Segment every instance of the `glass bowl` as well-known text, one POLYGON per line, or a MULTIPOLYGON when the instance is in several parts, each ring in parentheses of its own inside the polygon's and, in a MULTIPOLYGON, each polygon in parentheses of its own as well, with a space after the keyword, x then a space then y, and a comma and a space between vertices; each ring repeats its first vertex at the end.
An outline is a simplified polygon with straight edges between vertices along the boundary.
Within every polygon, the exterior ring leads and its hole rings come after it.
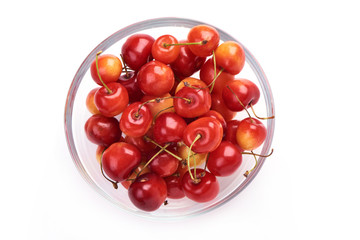
MULTIPOLYGON (((117 55, 121 52, 121 47, 124 42, 130 35, 141 32, 149 34, 155 38, 164 34, 171 34, 180 40, 185 39, 190 28, 196 25, 207 23, 181 18, 159 18, 139 22, 126 27, 116 32, 102 42, 94 49, 90 53, 83 62, 76 73, 69 90, 66 101, 65 114, 65 130, 68 147, 74 163, 82 176, 94 190, 121 208, 134 214, 146 217, 167 219, 172 218, 178 218, 205 213, 222 205, 238 195, 256 176, 267 158, 261 157, 258 158, 258 165, 250 174, 246 179, 243 174, 254 166, 254 158, 250 155, 243 155, 243 161, 241 166, 235 173, 228 177, 217 178, 220 184, 220 191, 217 197, 210 202, 202 203, 197 203, 185 198, 178 200, 168 199, 169 204, 161 207, 157 210, 153 212, 145 212, 138 209, 130 202, 126 191, 120 183, 117 190, 102 176, 99 165, 95 158, 96 145, 92 144, 86 137, 84 129, 84 125, 86 121, 91 115, 88 111, 85 104, 86 97, 89 91, 97 86, 91 78, 89 69, 91 62, 95 59, 96 53, 101 50, 105 53, 111 53, 117 55)), ((244 68, 238 77, 246 78, 256 83, 261 91, 261 96, 259 102, 255 105, 256 111, 259 114, 270 116, 274 115, 274 103, 270 86, 264 72, 258 62, 246 47, 242 45, 246 54, 246 62, 244 68)), ((271 147, 274 130, 274 119, 262 121, 267 128, 267 136, 265 142, 254 152, 264 155, 268 154, 271 147)), ((217 29, 220 35, 221 41, 227 41, 231 40, 241 43, 233 37, 220 29, 213 26, 217 29)), ((236 115, 235 119, 241 119, 246 117, 244 110, 236 115)))

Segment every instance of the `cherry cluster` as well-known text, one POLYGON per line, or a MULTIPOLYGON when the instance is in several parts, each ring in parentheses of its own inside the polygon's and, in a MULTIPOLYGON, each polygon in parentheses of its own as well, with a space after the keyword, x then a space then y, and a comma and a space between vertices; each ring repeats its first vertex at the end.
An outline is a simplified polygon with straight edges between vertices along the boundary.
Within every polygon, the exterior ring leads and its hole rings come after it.
MULTIPOLYGON (((125 188, 132 203, 141 210, 152 211, 169 202, 165 199, 179 199, 185 197, 197 202, 207 202, 215 198, 219 192, 219 185, 217 178, 231 175, 241 166, 243 154, 252 154, 257 165, 256 156, 262 156, 252 152, 265 141, 267 130, 260 120, 274 117, 261 118, 256 115, 253 107, 259 100, 260 92, 257 86, 249 80, 236 77, 245 65, 245 54, 241 45, 232 41, 220 42, 220 36, 215 28, 205 25, 199 25, 190 29, 186 40, 178 41, 173 35, 163 35, 156 39, 146 34, 135 34, 129 37, 122 46, 120 57, 110 54, 97 54, 90 68, 92 78, 100 86, 90 91, 86 100, 87 109, 93 114, 85 124, 85 130, 88 140, 98 145, 96 157, 100 164, 101 173, 117 190, 119 182, 125 188), (242 120, 232 120, 238 111, 247 111, 248 117, 242 120), (252 108, 255 118, 250 115, 248 108, 252 108), (193 74, 199 71, 199 78, 195 78, 193 74)), ((243 173, 247 177, 252 169, 243 173)))

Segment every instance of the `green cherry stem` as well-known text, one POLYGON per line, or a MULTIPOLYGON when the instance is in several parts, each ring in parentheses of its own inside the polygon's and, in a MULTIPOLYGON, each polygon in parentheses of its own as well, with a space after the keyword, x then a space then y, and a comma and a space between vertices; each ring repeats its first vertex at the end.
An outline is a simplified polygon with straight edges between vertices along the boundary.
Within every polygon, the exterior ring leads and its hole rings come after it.
MULTIPOLYGON (((160 144, 157 143, 153 140, 147 136, 144 136, 144 139, 147 141, 152 143, 158 147, 163 148, 160 144)), ((166 149, 164 149, 164 151, 171 155, 180 161, 182 161, 182 158, 178 156, 170 151, 166 149)))
POLYGON ((166 47, 173 46, 177 46, 192 45, 203 45, 207 43, 208 41, 209 40, 204 40, 199 42, 185 43, 172 43, 174 44, 163 43, 163 47, 168 48, 166 47))
POLYGON ((245 110, 247 113, 250 119, 253 121, 251 116, 249 112, 242 102, 240 100, 233 90, 231 89, 229 85, 226 85, 226 86, 232 93, 241 105, 245 110))
POLYGON ((101 172, 104 178, 111 183, 112 183, 112 184, 114 188, 114 189, 118 189, 118 182, 112 180, 108 178, 105 174, 103 170, 102 158, 103 152, 100 159, 100 166, 101 172))
POLYGON ((188 82, 185 81, 184 84, 184 86, 199 90, 203 90, 204 89, 212 87, 211 88, 209 91, 211 93, 213 89, 213 87, 215 84, 215 82, 220 75, 224 70, 223 67, 216 76, 212 81, 212 82, 205 87, 201 87, 201 88, 191 86, 188 82))
MULTIPOLYGON (((187 163, 188 169, 190 176, 194 183, 198 183, 202 180, 196 178, 196 165, 194 165, 194 173, 195 177, 192 175, 190 167, 190 160, 191 152, 192 148, 196 141, 197 141, 202 137, 201 134, 197 134, 194 140, 191 144, 188 150, 187 163)), ((195 161, 194 161, 195 163, 197 162, 195 161)))
POLYGON ((96 60, 95 62, 96 66, 97 74, 99 78, 99 79, 103 85, 106 89, 109 94, 112 94, 112 90, 108 88, 108 87, 103 81, 100 74, 98 64, 98 57, 102 52, 103 51, 99 51, 96 55, 96 60))

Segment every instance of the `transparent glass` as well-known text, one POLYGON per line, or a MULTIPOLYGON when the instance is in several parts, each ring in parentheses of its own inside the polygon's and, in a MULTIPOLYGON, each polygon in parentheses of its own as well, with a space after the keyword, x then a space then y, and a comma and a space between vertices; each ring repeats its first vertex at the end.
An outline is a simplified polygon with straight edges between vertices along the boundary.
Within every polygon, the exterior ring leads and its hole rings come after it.
MULTIPOLYGON (((254 166, 254 158, 250 155, 243 155, 243 162, 239 169, 232 175, 228 177, 218 178, 220 185, 220 191, 218 196, 210 202, 204 203, 197 203, 185 198, 178 200, 169 199, 169 204, 153 212, 145 212, 138 209, 130 202, 126 190, 119 183, 119 189, 115 190, 110 183, 105 180, 101 174, 98 162, 95 159, 96 146, 87 140, 84 130, 84 125, 87 119, 91 116, 86 107, 85 102, 86 97, 89 91, 97 86, 91 78, 89 71, 90 64, 95 58, 96 53, 101 50, 105 53, 119 54, 121 50, 122 45, 128 36, 139 32, 150 34, 155 38, 164 34, 171 34, 180 40, 185 39, 190 28, 196 25, 207 23, 187 19, 177 18, 160 18, 143 21, 133 24, 122 29, 113 34, 102 42, 94 49, 90 53, 83 62, 76 73, 69 90, 67 97, 65 109, 65 132, 69 150, 75 165, 84 179, 96 191, 107 199, 121 208, 134 214, 146 217, 167 219, 172 218, 180 218, 205 213, 222 205, 238 195, 256 176, 267 158, 259 157, 257 166, 246 179, 243 174, 254 166)), ((242 45, 246 54, 246 63, 244 68, 238 77, 246 78, 252 81, 258 85, 262 93, 259 101, 255 106, 257 113, 269 116, 274 115, 274 101, 270 86, 264 72, 258 62, 246 47, 242 45)), ((267 137, 264 144, 254 151, 263 155, 269 154, 273 137, 275 120, 273 119, 263 121, 267 128, 267 137)), ((227 41, 231 40, 241 43, 233 37, 220 29, 214 26, 220 34, 221 41, 227 41)), ((240 119, 246 117, 244 111, 237 114, 235 118, 240 119)))

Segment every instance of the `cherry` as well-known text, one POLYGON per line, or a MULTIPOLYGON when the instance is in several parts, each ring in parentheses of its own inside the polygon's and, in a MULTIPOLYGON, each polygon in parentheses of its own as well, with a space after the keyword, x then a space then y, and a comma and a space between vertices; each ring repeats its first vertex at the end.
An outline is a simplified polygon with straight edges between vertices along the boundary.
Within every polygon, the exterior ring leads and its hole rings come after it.
POLYGON ((181 181, 183 190, 186 196, 190 199, 197 202, 207 202, 212 200, 218 195, 219 191, 219 184, 215 176, 211 173, 202 169, 197 169, 196 174, 194 173, 194 169, 190 170, 194 176, 195 174, 199 182, 194 182, 189 172, 185 173, 181 181))
POLYGON ((119 123, 117 119, 112 117, 107 117, 100 115, 93 115, 86 121, 85 126, 85 132, 87 137, 92 143, 103 146, 108 146, 115 142, 120 141, 119 140, 121 136, 121 132, 119 127, 119 123))
POLYGON ((119 58, 113 55, 109 54, 105 54, 98 57, 98 68, 99 72, 97 71, 96 60, 93 61, 90 67, 90 72, 93 79, 98 85, 103 86, 103 84, 100 80, 99 75, 104 83, 108 83, 117 81, 122 71, 122 64, 119 58))
POLYGON ((131 184, 136 178, 139 172, 139 176, 141 176, 143 174, 150 172, 150 169, 147 167, 145 167, 145 161, 142 161, 133 171, 127 179, 129 179, 130 180, 125 180, 121 182, 122 186, 126 189, 128 189, 131 184))
POLYGON ((123 58, 126 64, 132 69, 136 71, 140 69, 141 65, 142 66, 149 61, 151 53, 151 49, 155 39, 149 35, 145 34, 135 34, 127 38, 127 39, 123 45, 121 50, 123 58))
POLYGON ((170 92, 174 84, 174 75, 170 67, 161 62, 155 60, 149 62, 142 66, 138 73, 137 77, 139 86, 143 93, 147 95, 157 96, 158 97, 170 92))
POLYGON ((197 56, 204 57, 210 56, 218 45, 220 40, 220 38, 219 34, 215 28, 205 25, 198 25, 191 28, 189 32, 187 38, 188 42, 197 42, 206 41, 205 44, 199 45, 189 45, 190 50, 197 56))
POLYGON ((169 93, 167 93, 159 97, 147 95, 144 95, 141 100, 142 103, 148 102, 146 104, 146 106, 149 108, 152 115, 155 119, 161 115, 162 114, 168 112, 174 112, 173 105, 173 99, 169 93), (153 99, 157 99, 156 101, 152 101, 150 100, 155 100, 153 99))
POLYGON ((223 128, 224 133, 225 133, 227 128, 227 124, 223 116, 218 112, 214 110, 211 110, 209 111, 200 117, 210 117, 215 119, 219 121, 221 124, 223 128))
POLYGON ((157 175, 153 173, 146 173, 136 178, 134 182, 130 186, 128 190, 128 195, 132 203, 138 208, 144 211, 154 211, 158 209, 162 205, 166 199, 167 195, 167 187, 166 183, 162 178, 157 175))
POLYGON ((144 154, 150 151, 155 149, 156 147, 155 145, 149 142, 145 141, 143 137, 133 137, 128 135, 126 136, 124 141, 135 146, 144 154))
POLYGON ((179 175, 179 173, 166 177, 164 179, 166 183, 167 187, 167 197, 173 199, 180 199, 185 197, 184 191, 182 190, 181 179, 179 175))
POLYGON ((182 140, 184 129, 185 129, 187 125, 184 119, 175 113, 166 112, 168 113, 164 113, 157 118, 154 125, 153 133, 154 139, 157 143, 162 144, 170 142, 178 142, 182 140))
POLYGON ((176 113, 181 116, 185 118, 192 118, 200 116, 204 114, 210 110, 211 104, 211 96, 207 88, 203 89, 196 85, 192 87, 184 87, 178 91, 175 95, 177 98, 174 99, 174 108, 176 113))
POLYGON ((222 97, 222 94, 219 94, 215 92, 213 92, 211 96, 212 96, 212 102, 211 109, 216 111, 220 113, 224 118, 226 121, 230 121, 231 120, 236 116, 236 112, 232 111, 226 106, 222 97))
MULTIPOLYGON (((152 160, 148 165, 151 171, 155 173, 161 177, 166 177, 171 175, 177 171, 179 163, 179 160, 174 157, 168 153, 164 151, 155 156, 152 160)), ((155 149, 153 152, 148 155, 151 159, 157 152, 155 149)), ((177 154, 177 152, 173 150, 169 150, 174 154, 177 154)))
POLYGON ((267 133, 266 127, 262 124, 262 122, 256 119, 252 118, 244 118, 239 124, 237 129, 236 136, 237 142, 240 147, 245 150, 253 150, 259 147, 264 141, 266 137, 267 133))
MULTIPOLYGON (((189 77, 199 70, 205 62, 206 58, 197 56, 192 53, 188 45, 184 45, 180 46, 180 51, 179 55, 175 61, 170 64, 171 67, 175 75, 178 76, 189 77)), ((179 42, 181 43, 188 43, 187 39, 182 41, 179 42)))
POLYGON ((219 146, 219 147, 209 154, 207 165, 208 170, 216 176, 222 176, 220 177, 228 176, 234 173, 240 166, 242 162, 242 154, 240 150, 232 143, 228 141, 223 141, 219 146))
POLYGON ((232 120, 227 122, 227 128, 225 132, 225 135, 224 140, 225 140, 237 145, 236 134, 238 126, 240 122, 239 120, 232 120))
POLYGON ((252 81, 245 79, 237 79, 228 82, 225 88, 223 88, 222 97, 226 106, 233 111, 243 111, 245 106, 247 109, 250 105, 255 105, 258 101, 260 97, 260 92, 258 88, 252 81))
POLYGON ((92 89, 88 94, 86 100, 86 104, 87 108, 91 114, 96 115, 96 114, 100 114, 100 112, 96 106, 94 100, 94 96, 97 90, 101 88, 94 88, 96 89, 92 89))
POLYGON ((225 69, 225 71, 231 74, 235 75, 239 73, 243 68, 245 64, 245 54, 244 50, 241 45, 233 41, 226 41, 217 47, 215 51, 216 64, 221 67, 225 69))
POLYGON ((124 134, 133 137, 138 137, 143 136, 146 134, 150 127, 152 122, 152 116, 150 111, 148 107, 140 102, 136 102, 131 104, 124 110, 124 111, 121 117, 120 122, 120 128, 124 134))
POLYGON ((95 104, 98 109, 102 115, 109 117, 112 117, 117 115, 124 111, 124 110, 128 104, 129 100, 128 92, 127 92, 126 88, 119 83, 115 82, 107 83, 107 87, 101 87, 95 94, 94 98, 95 104))
POLYGON ((134 146, 130 144, 123 142, 114 143, 103 152, 102 159, 102 167, 107 176, 114 181, 119 182, 126 180, 130 175, 135 168, 140 164, 141 160, 141 154, 139 150, 134 146))
POLYGON ((191 77, 187 77, 180 81, 176 88, 175 93, 175 94, 181 89, 186 86, 198 86, 200 88, 206 88, 207 86, 204 82, 199 79, 191 77))
POLYGON ((99 145, 96 150, 96 154, 95 157, 96 155, 96 159, 100 165, 101 162, 101 158, 103 153, 106 148, 107 147, 99 145))
POLYGON ((180 51, 180 46, 176 45, 178 42, 176 38, 171 35, 162 35, 156 39, 152 46, 152 50, 151 52, 154 59, 160 61, 165 64, 168 64, 173 62, 178 58, 180 51))
POLYGON ((213 118, 209 117, 202 117, 189 124, 184 130, 183 139, 184 143, 188 146, 192 146, 192 151, 199 153, 205 153, 210 152, 216 149, 220 145, 223 135, 223 129, 221 123, 217 120, 213 118))
MULTIPOLYGON (((220 70, 222 69, 218 67, 216 67, 216 75, 218 75, 216 79, 214 84, 213 91, 215 93, 220 93, 221 95, 224 86, 225 86, 227 82, 234 79, 235 77, 236 76, 220 70)), ((213 59, 210 59, 205 62, 205 64, 201 67, 200 72, 200 79, 208 85, 210 85, 214 80, 215 73, 214 68, 214 63, 213 59)))
POLYGON ((126 89, 128 93, 129 97, 129 103, 140 101, 144 94, 143 94, 138 86, 136 76, 137 76, 136 72, 132 71, 128 71, 127 73, 121 74, 117 82, 123 85, 126 89))
POLYGON ((199 166, 205 162, 207 158, 208 154, 209 153, 196 153, 192 151, 189 148, 189 147, 184 144, 183 144, 179 146, 178 145, 177 151, 179 156, 184 160, 183 163, 185 165, 186 169, 185 171, 187 171, 187 163, 186 161, 190 153, 190 158, 189 164, 190 168, 195 166, 196 167, 199 166), (190 150, 190 152, 188 151, 190 150), (196 162, 196 166, 195 165, 196 162))

